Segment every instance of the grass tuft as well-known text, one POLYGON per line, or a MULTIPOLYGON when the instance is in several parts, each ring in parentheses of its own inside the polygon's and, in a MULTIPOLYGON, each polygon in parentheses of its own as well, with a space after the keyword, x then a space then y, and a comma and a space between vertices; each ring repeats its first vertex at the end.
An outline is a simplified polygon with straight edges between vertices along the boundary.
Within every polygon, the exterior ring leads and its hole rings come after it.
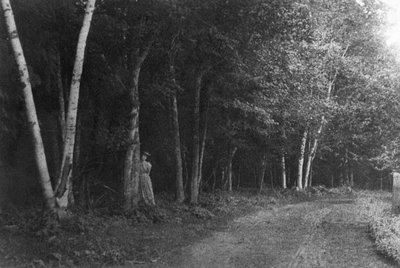
POLYGON ((386 192, 359 191, 357 194, 357 208, 358 214, 361 220, 365 220, 369 222, 369 230, 371 235, 375 242, 378 251, 382 254, 394 260, 400 264, 400 216, 394 215, 391 212, 391 193, 386 192))

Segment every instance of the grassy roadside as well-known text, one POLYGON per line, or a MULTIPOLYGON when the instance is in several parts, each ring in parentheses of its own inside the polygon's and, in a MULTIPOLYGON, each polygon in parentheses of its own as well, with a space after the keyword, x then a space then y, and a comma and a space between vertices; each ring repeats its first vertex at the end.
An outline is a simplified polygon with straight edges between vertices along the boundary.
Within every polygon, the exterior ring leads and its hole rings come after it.
POLYGON ((42 214, 40 210, 31 210, 20 211, 16 209, 11 209, 3 213, 0 217, 0 267, 68 267, 83 266, 97 267, 107 265, 141 264, 159 262, 172 256, 183 247, 207 236, 213 231, 224 229, 232 219, 261 209, 267 209, 285 204, 309 201, 328 195, 340 194, 341 191, 329 191, 322 189, 315 188, 308 192, 297 192, 293 190, 277 191, 267 190, 259 195, 249 190, 231 193, 220 192, 211 194, 203 194, 200 199, 199 205, 195 207, 184 204, 175 204, 168 194, 161 194, 157 196, 157 207, 153 209, 147 208, 141 208, 129 214, 124 214, 111 207, 98 208, 87 211, 75 211, 74 216, 65 222, 59 223, 56 219, 42 214))
POLYGON ((361 222, 368 223, 369 232, 376 246, 377 251, 386 257, 395 261, 400 265, 400 216, 393 215, 391 211, 391 193, 384 191, 363 191, 354 191, 355 204, 352 208, 352 214, 356 216, 356 221, 361 222))
POLYGON ((400 265, 400 216, 393 215, 391 212, 391 193, 387 192, 377 192, 363 191, 357 193, 357 203, 359 211, 361 217, 369 222, 369 227, 370 233, 376 245, 378 251, 385 256, 394 260, 400 265))

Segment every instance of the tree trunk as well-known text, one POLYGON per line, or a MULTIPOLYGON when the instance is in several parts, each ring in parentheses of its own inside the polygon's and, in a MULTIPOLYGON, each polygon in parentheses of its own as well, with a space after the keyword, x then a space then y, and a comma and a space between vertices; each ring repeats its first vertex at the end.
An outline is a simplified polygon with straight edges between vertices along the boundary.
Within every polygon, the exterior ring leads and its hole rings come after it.
MULTIPOLYGON (((172 109, 173 134, 174 144, 175 167, 176 177, 175 182, 176 180, 176 199, 178 203, 183 202, 185 198, 183 182, 183 168, 182 161, 181 144, 180 139, 179 118, 177 100, 177 89, 175 88, 171 95, 172 109)), ((173 66, 171 64, 170 68, 172 75, 175 73, 173 66)), ((173 80, 175 81, 175 77, 173 76, 173 80)))
POLYGON ((193 135, 192 160, 191 179, 191 183, 190 202, 193 204, 197 204, 198 200, 199 188, 199 175, 200 153, 200 135, 199 131, 200 125, 200 94, 203 74, 201 71, 197 76, 195 82, 194 94, 194 98, 193 125, 193 135))
POLYGON ((286 171, 285 156, 283 152, 282 151, 281 158, 281 170, 282 184, 282 188, 285 189, 287 188, 286 171))
POLYGON ((237 147, 232 147, 229 153, 229 156, 227 170, 228 190, 230 192, 232 192, 232 164, 234 156, 237 150, 237 147))
POLYGON ((199 164, 199 187, 200 187, 203 175, 202 169, 203 165, 203 161, 205 152, 206 142, 207 138, 208 118, 209 100, 210 88, 207 88, 207 90, 205 99, 206 105, 205 103, 205 108, 202 114, 202 120, 203 126, 202 130, 201 143, 200 149, 199 164))
POLYGON ((139 201, 139 173, 140 151, 139 124, 139 107, 138 98, 139 100, 138 91, 138 81, 140 69, 134 70, 133 83, 130 90, 130 100, 132 104, 130 113, 128 141, 128 146, 127 151, 125 156, 123 176, 123 190, 124 200, 123 209, 127 211, 131 210, 136 207, 139 201))
POLYGON ((221 189, 224 191, 226 191, 227 187, 226 172, 225 173, 226 167, 222 167, 221 174, 221 189))
POLYGON ((86 203, 87 198, 86 193, 87 195, 87 178, 85 177, 83 177, 80 182, 79 187, 79 194, 78 198, 79 206, 83 208, 84 207, 86 206, 87 202, 86 203))
POLYGON ((54 186, 58 186, 58 180, 60 176, 59 172, 61 164, 62 151, 64 146, 65 132, 65 122, 66 118, 65 109, 65 105, 64 90, 61 72, 61 63, 60 54, 58 49, 56 49, 56 85, 59 108, 59 111, 57 119, 58 125, 58 130, 60 131, 54 133, 52 143, 54 147, 53 155, 54 165, 54 173, 52 177, 54 186))
POLYGON ((267 165, 267 156, 266 152, 265 152, 261 160, 261 167, 259 181, 259 190, 258 188, 259 193, 261 193, 263 189, 264 178, 267 165))
POLYGON ((78 115, 77 122, 77 126, 76 139, 74 149, 73 167, 72 170, 71 174, 71 178, 69 178, 70 183, 69 184, 69 190, 68 201, 69 205, 74 205, 75 203, 74 188, 73 190, 74 184, 80 177, 80 167, 81 149, 81 145, 82 131, 81 127, 82 123, 82 115, 81 111, 78 115), (73 183, 72 179, 73 177, 74 181, 73 183))
POLYGON ((264 179, 266 168, 267 164, 263 162, 265 161, 263 161, 260 172, 259 181, 259 183, 258 192, 261 193, 263 189, 264 179))
POLYGON ((176 74, 175 69, 174 62, 176 55, 176 42, 180 32, 178 31, 173 37, 171 41, 171 46, 169 56, 169 69, 171 77, 173 88, 171 95, 171 105, 172 125, 174 144, 175 169, 176 199, 178 203, 182 203, 185 198, 185 193, 183 181, 183 173, 182 156, 180 135, 179 118, 177 98, 178 89, 179 87, 176 81, 176 74))
POLYGON ((352 187, 354 186, 354 177, 352 163, 350 159, 348 159, 348 170, 349 182, 349 186, 352 187))
POLYGON ((90 29, 92 17, 94 12, 96 0, 88 0, 86 5, 85 14, 82 27, 79 36, 77 47, 70 92, 69 97, 66 126, 66 130, 62 162, 60 172, 60 176, 56 190, 57 204, 62 208, 68 208, 68 200, 70 180, 71 173, 72 171, 75 141, 76 127, 79 97, 80 83, 83 67, 87 37, 90 29))
MULTIPOLYGON (((182 153, 183 167, 183 179, 184 179, 183 183, 183 187, 185 192, 189 192, 189 183, 188 185, 189 179, 188 163, 187 156, 187 152, 186 154, 184 150, 182 153)), ((182 148, 182 143, 181 146, 182 148)))
POLYGON ((213 176, 212 191, 214 194, 215 190, 216 183, 217 177, 216 172, 214 172, 213 176))
POLYGON ((140 104, 139 97, 139 78, 142 65, 147 56, 154 41, 154 34, 147 41, 145 45, 142 49, 138 49, 130 55, 130 58, 133 62, 132 67, 130 71, 132 79, 130 80, 129 87, 129 96, 131 104, 131 110, 129 114, 128 139, 128 146, 124 161, 123 180, 123 207, 124 211, 129 211, 137 207, 140 198, 139 193, 139 175, 140 153, 139 117, 140 104))
POLYGON ((354 187, 354 173, 352 169, 350 171, 350 186, 353 187, 354 187))
POLYGON ((304 131, 303 136, 301 141, 300 152, 298 163, 298 169, 297 182, 297 186, 299 190, 302 190, 303 188, 303 168, 304 160, 305 148, 308 134, 307 127, 304 131))
POLYGON ((17 65, 20 77, 19 76, 23 89, 23 94, 27 115, 28 123, 33 140, 36 164, 39 172, 39 177, 44 196, 46 200, 47 207, 51 210, 55 210, 55 201, 53 189, 51 183, 41 134, 34 101, 32 91, 28 70, 23 51, 18 35, 13 12, 9 0, 1 0, 1 3, 12 48, 17 65))
MULTIPOLYGON (((307 163, 306 167, 305 176, 305 186, 309 184, 308 183, 311 171, 312 164, 315 157, 318 145, 318 138, 321 134, 323 126, 323 123, 322 123, 324 119, 322 119, 322 121, 318 130, 315 138, 314 139, 313 144, 308 155, 307 163)), ((324 118, 323 116, 322 118, 324 118)))
MULTIPOLYGON (((305 177, 305 182, 304 186, 307 187, 310 174, 310 170, 312 165, 312 163, 315 157, 318 145, 318 140, 322 133, 323 128, 325 123, 325 118, 324 114, 321 118, 320 124, 316 133, 313 144, 309 153, 307 163, 305 177)), ((338 73, 338 69, 336 69, 335 73, 332 79, 328 84, 326 100, 330 101, 334 84, 338 73)), ((341 58, 345 58, 345 56, 347 52, 349 46, 347 46, 344 51, 341 58)))
POLYGON ((205 150, 207 135, 207 123, 205 120, 205 124, 203 130, 201 141, 200 149, 199 164, 199 176, 198 174, 199 182, 199 188, 200 186, 202 181, 203 175, 203 162, 204 158, 205 150))
POLYGON ((310 173, 311 163, 312 159, 311 159, 310 155, 309 155, 307 160, 305 173, 304 176, 304 189, 308 188, 310 173))

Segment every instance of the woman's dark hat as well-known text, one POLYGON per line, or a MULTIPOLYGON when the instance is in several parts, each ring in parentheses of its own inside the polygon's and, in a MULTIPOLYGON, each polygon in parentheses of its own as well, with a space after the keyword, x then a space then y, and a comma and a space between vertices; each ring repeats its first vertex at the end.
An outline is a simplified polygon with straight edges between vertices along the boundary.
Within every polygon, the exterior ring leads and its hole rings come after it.
POLYGON ((151 156, 151 154, 149 152, 145 151, 142 153, 142 155, 151 156))

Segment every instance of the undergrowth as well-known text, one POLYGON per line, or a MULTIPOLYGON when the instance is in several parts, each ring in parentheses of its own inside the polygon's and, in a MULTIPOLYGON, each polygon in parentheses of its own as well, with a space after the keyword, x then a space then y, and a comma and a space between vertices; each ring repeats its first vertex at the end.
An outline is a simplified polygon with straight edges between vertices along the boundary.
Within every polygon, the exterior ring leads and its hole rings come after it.
POLYGON ((99 207, 83 210, 74 210, 70 217, 60 222, 55 216, 45 213, 40 209, 20 210, 16 208, 12 208, 0 215, 0 265, 13 266, 26 266, 39 267, 44 265, 49 266, 76 266, 131 265, 143 263, 151 263, 157 261, 164 252, 189 243, 191 239, 197 239, 233 218, 272 206, 309 201, 321 196, 347 192, 344 190, 331 190, 316 187, 307 191, 299 192, 295 190, 278 190, 266 189, 259 193, 254 190, 244 190, 231 193, 223 192, 205 193, 201 195, 197 206, 175 203, 170 193, 161 193, 156 196, 157 207, 141 207, 128 213, 118 210, 117 206, 99 207), (1 237, 12 237, 12 245, 5 240, 1 237), (8 256, 14 256, 9 261, 8 256))
POLYGON ((371 232, 377 246, 378 251, 392 258, 400 264, 400 216, 388 215, 383 216, 372 220, 370 226, 371 232))
POLYGON ((370 233, 375 242, 378 251, 384 255, 395 260, 396 262, 400 264, 400 216, 393 215, 391 212, 391 204, 390 200, 391 194, 387 192, 380 192, 362 191, 357 193, 357 206, 359 215, 362 220, 367 220, 369 223, 369 227, 370 233))

